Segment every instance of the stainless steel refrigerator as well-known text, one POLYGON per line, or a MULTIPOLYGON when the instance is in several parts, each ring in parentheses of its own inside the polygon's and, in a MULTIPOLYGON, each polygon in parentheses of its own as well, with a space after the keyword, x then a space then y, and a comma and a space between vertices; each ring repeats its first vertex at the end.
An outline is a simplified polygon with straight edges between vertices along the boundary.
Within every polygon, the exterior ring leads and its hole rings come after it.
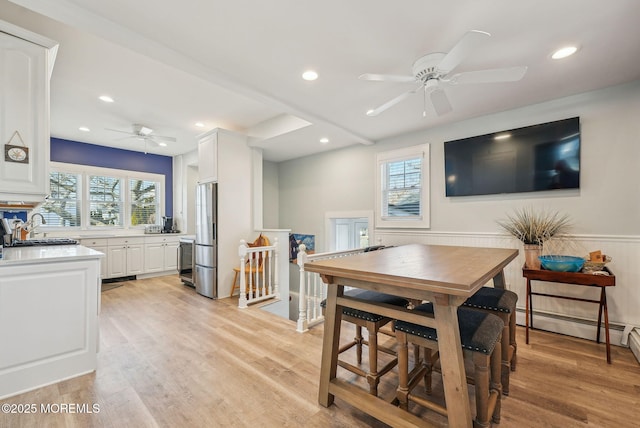
POLYGON ((217 274, 217 183, 206 183, 202 184, 198 184, 196 190, 196 228, 195 251, 195 288, 198 293, 207 297, 214 299, 218 299, 217 274))

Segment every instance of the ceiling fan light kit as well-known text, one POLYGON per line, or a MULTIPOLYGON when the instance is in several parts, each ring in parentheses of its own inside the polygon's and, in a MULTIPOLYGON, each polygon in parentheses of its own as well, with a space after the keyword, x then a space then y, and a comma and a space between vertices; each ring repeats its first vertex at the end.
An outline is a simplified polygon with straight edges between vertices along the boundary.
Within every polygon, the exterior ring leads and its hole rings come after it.
POLYGON ((138 124, 133 124, 132 126, 133 132, 126 131, 115 129, 106 128, 107 130, 126 134, 129 136, 125 138, 134 138, 139 140, 144 141, 144 153, 147 154, 147 148, 148 142, 155 146, 165 147, 167 146, 166 142, 174 142, 177 140, 173 137, 157 135, 153 134, 153 129, 144 125, 138 124))
POLYGON ((406 83, 410 82, 419 83, 418 87, 405 92, 377 107, 366 112, 368 116, 376 116, 403 100, 420 89, 424 90, 425 109, 422 116, 426 116, 427 97, 438 117, 452 111, 452 107, 443 87, 447 85, 486 83, 511 82, 521 80, 526 72, 527 66, 522 66, 464 72, 449 75, 460 63, 490 37, 489 33, 477 30, 473 30, 466 33, 448 53, 435 52, 425 55, 415 61, 412 68, 412 76, 375 74, 369 73, 358 76, 362 80, 395 82, 406 83))

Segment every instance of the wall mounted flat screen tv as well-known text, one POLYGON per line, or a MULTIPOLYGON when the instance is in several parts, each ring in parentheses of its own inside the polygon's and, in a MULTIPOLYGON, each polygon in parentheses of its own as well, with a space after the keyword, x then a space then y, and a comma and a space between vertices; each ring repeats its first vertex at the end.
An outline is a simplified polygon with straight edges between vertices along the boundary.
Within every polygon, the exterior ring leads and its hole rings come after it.
POLYGON ((578 189, 580 185, 580 125, 578 117, 462 139, 444 142, 446 192, 446 196, 464 196, 544 191, 559 189, 578 189))

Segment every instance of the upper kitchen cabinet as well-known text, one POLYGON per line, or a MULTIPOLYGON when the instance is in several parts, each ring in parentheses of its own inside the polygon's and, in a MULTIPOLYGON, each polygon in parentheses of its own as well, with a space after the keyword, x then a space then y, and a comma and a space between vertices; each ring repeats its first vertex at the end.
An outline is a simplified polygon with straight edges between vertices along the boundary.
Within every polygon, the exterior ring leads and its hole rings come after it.
POLYGON ((213 130, 198 136, 198 161, 199 183, 218 182, 218 170, 217 166, 218 160, 218 129, 213 130))
POLYGON ((58 46, 56 42, 4 21, 0 21, 0 137, 3 151, 0 155, 0 202, 14 201, 35 203, 42 202, 49 192, 50 130, 50 79, 58 46))

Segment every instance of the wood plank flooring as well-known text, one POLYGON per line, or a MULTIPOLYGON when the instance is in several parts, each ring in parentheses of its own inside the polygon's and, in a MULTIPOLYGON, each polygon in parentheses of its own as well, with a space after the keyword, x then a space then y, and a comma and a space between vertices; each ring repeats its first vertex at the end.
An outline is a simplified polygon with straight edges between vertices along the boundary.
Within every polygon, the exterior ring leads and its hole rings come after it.
MULTIPOLYGON (((183 286, 175 275, 127 282, 121 287, 103 292, 98 369, 95 373, 71 379, 3 400, 0 404, 36 405, 35 414, 15 414, 0 412, 0 427, 359 427, 381 427, 385 425, 339 400, 328 409, 317 404, 318 382, 323 329, 319 326, 304 334, 295 333, 295 324, 256 308, 239 310, 230 298, 216 301, 197 295, 193 289, 183 286), (98 406, 93 413, 55 412, 59 405, 98 406), (41 405, 50 406, 53 412, 42 412, 41 405)), ((511 377, 511 395, 503 399, 501 427, 606 427, 637 427, 640 422, 640 366, 628 349, 612 346, 612 365, 606 364, 604 344, 538 331, 531 332, 531 345, 524 345, 524 329, 518 327, 518 367, 511 377)), ((394 393, 395 369, 381 383, 380 396, 390 400, 394 393)), ((414 412, 440 426, 446 425, 443 417, 415 408, 414 412)), ((365 388, 364 380, 339 368, 339 376, 365 388)), ((438 398, 440 383, 437 374, 434 378, 434 397, 438 398)), ((353 330, 345 323, 344 336, 352 335, 353 330)))

